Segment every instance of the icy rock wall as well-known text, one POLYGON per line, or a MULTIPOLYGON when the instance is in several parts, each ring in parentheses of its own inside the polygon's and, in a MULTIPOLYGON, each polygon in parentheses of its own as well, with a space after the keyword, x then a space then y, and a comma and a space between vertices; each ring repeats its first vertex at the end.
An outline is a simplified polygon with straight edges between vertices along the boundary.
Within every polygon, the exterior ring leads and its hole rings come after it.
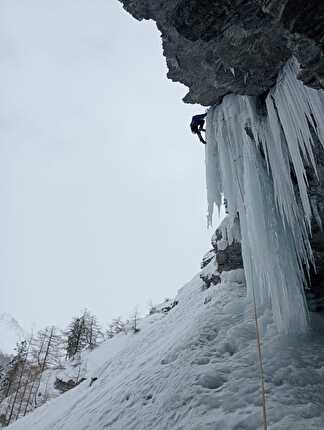
POLYGON ((229 95, 224 98, 222 104, 209 110, 207 121, 207 133, 206 160, 209 215, 211 221, 214 205, 220 206, 223 192, 228 201, 229 214, 239 214, 242 239, 242 252, 248 289, 250 296, 254 292, 259 303, 271 303, 278 328, 281 332, 304 331, 307 326, 307 313, 304 294, 305 275, 313 262, 313 255, 309 239, 311 230, 312 210, 309 198, 306 167, 316 172, 316 165, 313 153, 314 139, 324 145, 324 130, 322 118, 324 113, 324 100, 323 93, 306 87, 297 79, 298 67, 295 60, 291 60, 280 73, 276 85, 266 97, 258 97, 229 95))
MULTIPOLYGON (((263 106, 262 100, 263 94, 273 87, 284 64, 294 55, 301 66, 298 72, 298 79, 310 88, 319 89, 324 88, 324 2, 320 0, 226 0, 119 0, 127 11, 139 20, 154 19, 161 34, 163 50, 168 69, 168 76, 171 80, 183 83, 190 90, 183 100, 188 103, 198 103, 205 106, 218 105, 231 94, 252 96, 249 101, 253 108, 257 103, 256 111, 264 111, 267 115, 278 116, 277 105, 271 107, 271 99, 267 100, 267 106, 263 106)), ((294 162, 299 174, 292 173, 299 182, 293 185, 282 177, 275 183, 274 200, 280 211, 294 212, 296 205, 300 211, 300 200, 306 207, 306 221, 301 214, 296 216, 303 224, 311 224, 313 236, 309 242, 307 227, 303 227, 297 232, 293 230, 300 237, 294 243, 301 247, 302 252, 296 252, 299 266, 305 264, 307 271, 308 260, 312 258, 308 245, 311 244, 317 271, 310 269, 310 278, 312 291, 315 295, 317 309, 324 309, 324 237, 317 220, 324 221, 323 199, 324 181, 324 163, 319 162, 322 155, 314 150, 315 158, 319 171, 310 180, 308 191, 311 201, 311 206, 307 201, 305 194, 308 184, 301 174, 301 164, 297 157, 294 162), (294 194, 298 202, 289 208, 283 198, 278 203, 278 195, 283 196, 286 191, 291 198, 294 194), (278 184, 285 189, 279 192, 277 188, 278 184), (310 222, 310 210, 314 216, 310 222)), ((275 176, 275 164, 272 162, 271 181, 275 176)), ((284 157, 289 156, 290 149, 281 151, 284 157)), ((286 177, 291 175, 290 164, 293 160, 289 159, 289 166, 286 177)), ((277 164, 281 171, 282 164, 287 165, 285 160, 277 164)), ((307 161, 304 153, 301 158, 303 163, 307 161)), ((287 219, 296 218, 291 212, 287 219)), ((279 133, 285 132, 280 124, 279 133)), ((319 152, 324 152, 321 143, 319 152)), ((213 185, 209 183, 209 188, 212 192, 213 185)), ((310 120, 306 120, 306 131, 310 120)), ((305 118, 299 116, 305 123, 305 118)))
POLYGON ((201 265, 201 272, 200 277, 204 282, 204 288, 208 288, 221 282, 221 274, 227 272, 239 269, 243 269, 243 264, 241 248, 241 238, 239 220, 237 216, 227 215, 223 220, 216 230, 211 241, 213 248, 204 255, 201 265))
POLYGON ((216 260, 219 273, 243 268, 242 254, 241 249, 241 237, 239 221, 238 217, 236 216, 227 215, 217 229, 212 238, 212 244, 214 248, 216 256, 216 260))
POLYGON ((314 148, 318 176, 308 170, 309 189, 309 193, 312 209, 314 216, 312 222, 312 230, 311 245, 313 252, 316 271, 311 267, 310 285, 310 289, 307 293, 308 301, 312 310, 319 312, 324 312, 324 232, 323 228, 324 216, 324 152, 322 147, 318 141, 314 148))

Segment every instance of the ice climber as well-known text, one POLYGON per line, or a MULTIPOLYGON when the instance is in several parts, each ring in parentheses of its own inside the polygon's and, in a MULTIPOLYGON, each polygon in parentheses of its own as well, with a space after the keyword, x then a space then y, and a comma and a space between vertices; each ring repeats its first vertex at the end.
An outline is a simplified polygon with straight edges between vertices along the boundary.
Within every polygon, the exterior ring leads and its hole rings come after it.
POLYGON ((203 138, 202 136, 202 132, 206 132, 206 130, 204 128, 206 113, 205 114, 201 114, 193 116, 192 119, 190 126, 192 133, 197 135, 201 143, 206 144, 206 142, 203 138))

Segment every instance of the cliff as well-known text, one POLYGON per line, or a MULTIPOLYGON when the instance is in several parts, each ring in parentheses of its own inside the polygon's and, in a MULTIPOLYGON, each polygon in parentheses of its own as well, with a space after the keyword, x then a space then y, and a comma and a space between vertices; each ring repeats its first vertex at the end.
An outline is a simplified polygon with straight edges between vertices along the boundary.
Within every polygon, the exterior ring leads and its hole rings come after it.
POLYGON ((274 85, 279 70, 291 56, 295 56, 302 66, 300 77, 304 83, 314 88, 323 88, 324 80, 323 36, 324 32, 324 3, 320 0, 301 1, 285 0, 281 1, 275 0, 163 0, 120 0, 126 9, 137 19, 153 19, 161 33, 164 53, 169 70, 168 77, 187 86, 190 90, 183 101, 190 103, 197 103, 208 106, 220 103, 225 94, 236 94, 259 95, 274 85))
MULTIPOLYGON (((213 107, 220 106, 224 117, 235 117, 228 131, 228 146, 234 141, 236 123, 242 123, 239 132, 242 137, 236 153, 231 155, 235 161, 242 150, 245 132, 257 150, 256 158, 260 156, 268 160, 260 162, 260 169, 266 167, 272 186, 268 186, 268 192, 274 193, 272 205, 277 205, 283 225, 290 219, 288 203, 285 210, 279 210, 286 190, 296 206, 294 212, 299 214, 292 229, 296 233, 299 225, 302 240, 293 246, 302 255, 304 246, 312 248, 303 257, 297 256, 298 263, 291 264, 290 275, 295 271, 307 290, 307 296, 312 309, 322 310, 324 301, 323 274, 324 237, 323 233, 324 211, 323 199, 324 181, 324 140, 319 131, 324 113, 323 95, 324 75, 324 3, 320 1, 299 1, 225 0, 217 1, 179 0, 175 1, 147 0, 121 0, 126 10, 138 19, 153 19, 161 33, 163 50, 168 66, 168 78, 186 85, 189 89, 184 101, 213 107), (298 66, 292 80, 301 82, 287 83, 281 96, 289 100, 280 114, 278 99, 271 103, 277 87, 282 87, 283 69, 293 58, 298 66), (286 166, 278 172, 278 161, 267 159, 267 153, 274 153, 277 140, 286 166), (230 104, 239 106, 240 102, 254 108, 253 119, 241 110, 238 116, 234 109, 230 114, 230 104), (317 97, 319 101, 315 109, 319 114, 315 121, 313 111, 303 104, 303 96, 307 98, 317 97), (271 129, 266 142, 261 143, 263 131, 253 135, 253 122, 271 129), (230 103, 224 99, 231 96, 248 96, 247 102, 239 98, 230 103), (311 228, 302 227, 306 219, 311 228), (294 135, 293 128, 300 130, 294 135), (311 148, 305 148, 312 141, 311 148), (277 125, 273 127, 274 117, 277 125)), ((232 189, 224 183, 234 183, 234 187, 244 188, 243 172, 238 185, 229 173, 223 180, 221 192, 225 194, 234 212, 238 210, 237 204, 233 203, 232 189), (231 198, 225 191, 232 193, 231 198)), ((275 284, 301 283, 298 279, 293 280, 288 273, 279 276, 275 284)), ((215 137, 212 130, 208 147, 220 154, 216 148, 222 132, 215 137)), ((214 171, 208 185, 212 193, 217 185, 210 182, 220 180, 221 174, 214 171)), ((222 128, 222 119, 212 120, 209 114, 209 129, 222 128)), ((282 237, 286 231, 277 226, 282 248, 286 242, 282 237)), ((245 186, 244 200, 253 191, 245 186)), ((275 243, 272 250, 268 248, 269 256, 275 256, 275 243)), ((254 228, 247 217, 247 231, 254 228)), ((233 164, 231 173, 240 176, 233 164)), ((260 212, 257 218, 262 219, 267 215, 260 212)), ((212 169, 207 157, 207 172, 212 169)), ((220 165, 218 169, 228 170, 228 166, 220 165)), ((295 253, 293 247, 285 257, 295 253)), ((267 264, 266 257, 259 266, 267 264)), ((277 270, 274 265, 271 270, 273 274, 277 270)), ((251 248, 252 242, 244 248, 251 248)), ((268 279, 272 276, 269 268, 268 279)), ((271 217, 276 218, 276 210, 271 217)), ((241 212, 245 211, 243 202, 241 212)))

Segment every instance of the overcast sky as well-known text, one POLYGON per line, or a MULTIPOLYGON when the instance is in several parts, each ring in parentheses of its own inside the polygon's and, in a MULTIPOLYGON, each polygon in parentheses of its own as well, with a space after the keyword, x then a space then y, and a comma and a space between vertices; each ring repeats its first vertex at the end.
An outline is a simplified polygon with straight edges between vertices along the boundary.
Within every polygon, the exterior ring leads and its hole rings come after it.
POLYGON ((53 324, 64 326, 81 308, 88 307, 104 324, 119 315, 127 316, 137 304, 143 313, 150 298, 155 302, 175 295, 178 288, 198 271, 202 254, 208 250, 211 231, 206 230, 206 207, 204 149, 192 135, 188 126, 192 114, 204 112, 202 107, 185 105, 181 100, 186 92, 185 87, 167 80, 159 33, 153 23, 136 21, 122 9, 117 0, 0 0, 0 94, 0 222, 1 252, 0 257, 1 311, 11 312, 25 327, 53 324))

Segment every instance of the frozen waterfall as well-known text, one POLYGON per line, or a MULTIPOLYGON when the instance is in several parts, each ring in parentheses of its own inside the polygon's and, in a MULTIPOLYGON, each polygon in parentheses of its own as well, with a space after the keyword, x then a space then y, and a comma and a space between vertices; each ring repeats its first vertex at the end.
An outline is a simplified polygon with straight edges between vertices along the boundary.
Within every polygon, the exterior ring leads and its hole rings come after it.
POLYGON ((209 110, 207 118, 207 132, 206 161, 209 222, 211 222, 214 206, 220 206, 223 192, 227 200, 229 213, 233 215, 238 212, 240 221, 242 241, 242 252, 249 295, 254 289, 258 303, 271 303, 275 320, 281 332, 300 332, 306 330, 308 317, 304 292, 305 275, 313 262, 313 258, 309 240, 312 213, 307 191, 308 186, 305 165, 311 166, 316 170, 313 152, 314 139, 318 139, 324 146, 324 93, 305 87, 296 77, 299 67, 292 59, 283 69, 275 86, 265 98, 259 97, 229 95, 224 98, 222 104, 209 110))

